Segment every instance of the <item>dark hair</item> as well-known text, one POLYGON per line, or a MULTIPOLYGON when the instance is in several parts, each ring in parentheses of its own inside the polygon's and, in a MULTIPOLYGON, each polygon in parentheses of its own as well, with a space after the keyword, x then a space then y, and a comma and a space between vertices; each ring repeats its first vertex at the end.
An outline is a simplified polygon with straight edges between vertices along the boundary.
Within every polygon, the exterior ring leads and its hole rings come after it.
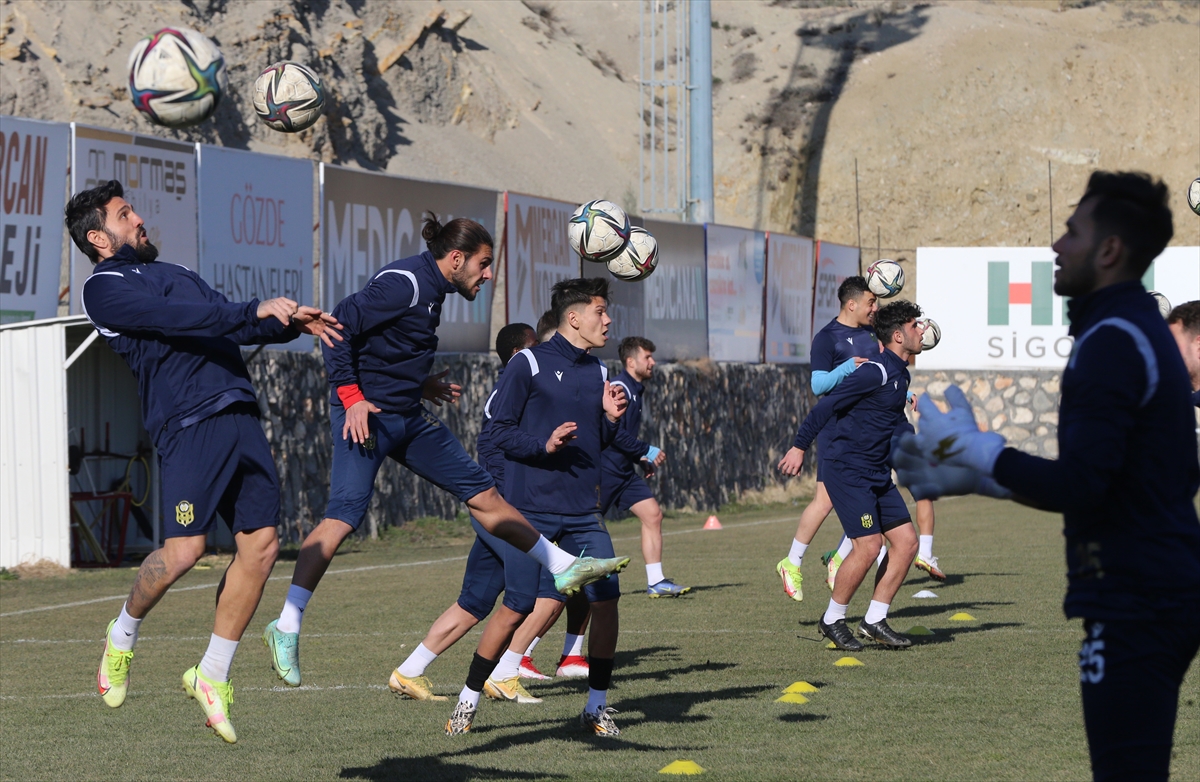
POLYGON ((526 323, 513 323, 505 326, 497 334, 495 349, 502 363, 502 366, 506 366, 509 360, 523 347, 526 340, 526 334, 534 330, 526 323))
POLYGON ((886 345, 891 343, 893 335, 905 324, 922 316, 922 311, 919 306, 906 300, 899 300, 886 305, 878 310, 875 316, 874 327, 877 337, 886 345))
POLYGON ((536 335, 539 341, 545 341, 542 335, 554 332, 557 328, 559 320, 554 309, 552 308, 544 312, 538 321, 536 328, 536 335))
POLYGON ((443 258, 453 250, 457 250, 469 257, 485 246, 490 248, 494 247, 492 236, 484 226, 477 222, 468 218, 454 218, 443 226, 439 221, 435 213, 429 211, 424 215, 421 235, 435 259, 443 258))
POLYGON ((1173 235, 1173 222, 1169 202, 1169 192, 1165 183, 1141 172, 1118 172, 1094 171, 1090 177, 1080 203, 1092 198, 1097 199, 1092 214, 1097 242, 1113 235, 1118 236, 1129 253, 1129 261, 1140 277, 1167 245, 1173 235))
POLYGON ((623 339, 620 344, 618 350, 619 359, 623 363, 629 358, 634 356, 639 348, 649 353, 653 353, 657 350, 654 343, 648 339, 638 336, 631 336, 623 339))
POLYGON ((840 285, 837 292, 839 302, 843 306, 852 299, 857 299, 863 294, 869 292, 869 288, 866 279, 858 275, 846 277, 840 285))
POLYGON ((1167 324, 1172 325, 1176 323, 1180 323, 1184 331, 1192 335, 1200 336, 1200 300, 1196 300, 1177 305, 1170 313, 1167 318, 1167 324))
POLYGON ((110 180, 93 188, 80 192, 71 198, 65 210, 65 223, 75 245, 96 265, 100 258, 97 248, 87 239, 88 232, 96 230, 105 231, 107 204, 115 198, 123 197, 124 192, 121 183, 116 180, 110 180))
POLYGON ((553 285, 552 292, 551 307, 556 316, 556 324, 561 323, 568 309, 574 306, 589 304, 593 298, 602 298, 607 302, 609 295, 609 281, 605 278, 580 278, 561 280, 553 285))

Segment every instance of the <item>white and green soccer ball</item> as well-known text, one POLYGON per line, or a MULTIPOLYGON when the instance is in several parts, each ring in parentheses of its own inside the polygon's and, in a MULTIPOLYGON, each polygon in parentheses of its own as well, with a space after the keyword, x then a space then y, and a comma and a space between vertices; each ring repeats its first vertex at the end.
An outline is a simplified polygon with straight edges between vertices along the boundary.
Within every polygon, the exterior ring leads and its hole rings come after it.
POLYGON ((939 344, 941 336, 941 330, 939 325, 932 319, 927 317, 918 318, 916 322, 922 332, 922 340, 923 350, 931 350, 939 344))
POLYGON ((903 287, 905 279, 904 271, 898 262, 888 259, 881 259, 871 264, 867 270, 867 280, 868 288, 880 298, 884 299, 893 297, 900 293, 903 287))
POLYGON ((1187 195, 1189 207, 1197 214, 1200 215, 1200 178, 1197 178, 1190 184, 1187 195))
POLYGON ((655 270, 658 260, 658 245, 653 235, 643 228, 632 225, 626 248, 615 257, 606 262, 607 268, 615 277, 627 281, 638 281, 646 278, 655 270))
POLYGON ((1157 291, 1147 291, 1155 300, 1161 315, 1165 319, 1169 316, 1172 310, 1172 305, 1165 295, 1157 291))
POLYGON ((568 238, 571 248, 585 260, 604 264, 619 255, 625 248, 630 236, 631 226, 628 216, 622 208, 608 200, 598 199, 580 205, 574 212, 568 222, 568 238))
POLYGON ((130 96, 135 108, 155 124, 171 127, 184 127, 202 122, 214 113, 226 88, 225 62, 219 49, 210 39, 188 27, 163 28, 138 41, 130 52, 127 64, 130 96))

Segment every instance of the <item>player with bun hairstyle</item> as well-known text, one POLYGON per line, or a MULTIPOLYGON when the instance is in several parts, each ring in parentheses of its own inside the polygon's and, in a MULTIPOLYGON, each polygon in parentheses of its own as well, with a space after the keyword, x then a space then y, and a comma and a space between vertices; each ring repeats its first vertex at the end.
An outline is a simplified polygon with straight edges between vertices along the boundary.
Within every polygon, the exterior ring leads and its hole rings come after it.
POLYGON ((324 520, 304 538, 282 614, 265 628, 263 638, 271 653, 273 669, 290 687, 301 684, 298 644, 303 611, 342 541, 360 526, 372 496, 375 477, 386 458, 391 458, 463 501, 483 529, 526 553, 553 574, 556 587, 569 593, 618 569, 622 560, 577 559, 553 546, 498 494, 494 478, 470 457, 441 421, 421 404, 424 399, 438 405, 458 399, 460 387, 445 380, 446 371, 431 376, 443 300, 453 292, 473 301, 484 283, 492 278, 493 238, 480 223, 459 217, 443 225, 429 212, 421 232, 429 250, 388 264, 375 273, 362 290, 347 297, 334 308, 346 338, 323 352, 331 390, 330 413, 333 443, 330 496, 324 520))

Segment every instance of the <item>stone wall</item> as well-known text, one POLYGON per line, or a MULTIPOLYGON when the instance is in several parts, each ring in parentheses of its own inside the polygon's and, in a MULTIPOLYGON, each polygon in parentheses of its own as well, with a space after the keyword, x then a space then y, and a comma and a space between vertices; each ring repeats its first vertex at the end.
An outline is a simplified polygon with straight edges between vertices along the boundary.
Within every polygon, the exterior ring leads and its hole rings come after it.
MULTIPOLYGON (((778 365, 722 364, 702 361, 661 364, 647 388, 641 438, 665 449, 668 460, 650 485, 666 509, 713 509, 743 496, 785 484, 773 466, 790 446, 795 430, 814 402, 809 389, 809 368, 778 365)), ((282 486, 283 537, 294 542, 321 520, 328 497, 332 437, 329 427, 329 392, 320 355, 262 350, 248 364, 259 393, 265 431, 275 453, 282 486)), ((914 372, 912 390, 941 400, 947 386, 957 383, 971 400, 981 424, 1001 432, 1016 446, 1038 455, 1055 456, 1059 372, 914 372)), ((423 516, 453 517, 463 509, 454 498, 391 461, 381 470, 362 534, 374 536, 383 528, 423 516)), ((438 356, 434 370, 450 369, 449 377, 464 386, 459 404, 434 409, 473 457, 484 405, 500 366, 494 355, 447 354, 438 356)))

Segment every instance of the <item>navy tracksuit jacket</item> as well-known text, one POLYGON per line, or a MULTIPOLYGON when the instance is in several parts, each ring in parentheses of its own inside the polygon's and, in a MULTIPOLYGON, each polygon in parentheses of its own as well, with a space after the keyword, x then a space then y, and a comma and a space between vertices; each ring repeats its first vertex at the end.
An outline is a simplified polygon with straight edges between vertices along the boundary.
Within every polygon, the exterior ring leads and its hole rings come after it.
POLYGON ((635 475, 635 467, 650 450, 651 445, 638 439, 642 414, 644 385, 636 380, 626 371, 623 371, 610 382, 615 385, 620 385, 625 389, 628 405, 624 414, 617 422, 617 429, 613 441, 602 453, 602 469, 606 479, 606 485, 616 485, 635 475))

